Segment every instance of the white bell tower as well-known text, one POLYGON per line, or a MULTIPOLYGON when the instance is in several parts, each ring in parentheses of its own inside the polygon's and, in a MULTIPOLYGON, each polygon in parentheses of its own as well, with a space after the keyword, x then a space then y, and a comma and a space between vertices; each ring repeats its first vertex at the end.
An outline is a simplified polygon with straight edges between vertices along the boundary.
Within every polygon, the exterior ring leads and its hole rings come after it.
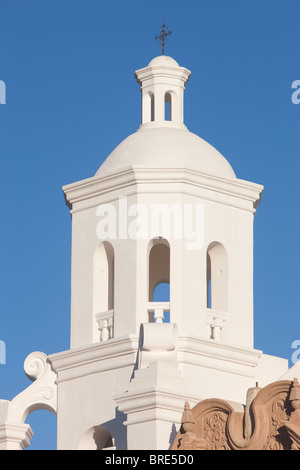
POLYGON ((141 86, 142 102, 142 121, 138 130, 123 141, 108 157, 93 177, 64 187, 65 198, 72 215, 71 349, 49 356, 57 376, 58 390, 58 448, 63 449, 93 448, 146 449, 168 449, 179 427, 185 400, 193 404, 204 398, 211 397, 243 402, 248 389, 258 381, 263 385, 277 379, 287 368, 286 361, 267 356, 253 348, 253 219, 263 191, 263 186, 238 179, 227 160, 207 142, 188 131, 183 122, 184 91, 190 72, 171 58, 163 55, 152 60, 148 66, 136 72, 135 77, 141 86), (155 288, 162 283, 170 285, 170 298, 154 299, 155 288))
POLYGON ((205 141, 188 131, 183 122, 184 87, 191 73, 170 57, 160 56, 151 61, 148 67, 138 70, 135 75, 142 91, 142 123, 138 130, 119 145, 106 160, 93 178, 66 186, 64 190, 67 202, 71 209, 73 225, 72 246, 72 287, 71 346, 76 347, 139 332, 140 325, 149 321, 154 288, 162 282, 170 284, 170 321, 178 326, 181 333, 188 334, 192 332, 208 339, 222 340, 238 346, 253 347, 253 218, 263 190, 262 186, 237 179, 233 170, 225 158, 205 141), (169 104, 169 120, 165 115, 165 102, 169 104))
POLYGON ((257 381, 261 387, 284 378, 300 378, 300 366, 288 370, 288 361, 267 355, 253 348, 253 220, 264 188, 260 185, 238 179, 228 161, 212 146, 186 128, 183 121, 184 91, 190 72, 171 58, 164 55, 152 60, 147 67, 137 71, 135 75, 142 91, 142 122, 137 131, 125 139, 107 158, 93 177, 63 187, 72 218, 71 315, 70 349, 47 356, 39 351, 31 353, 24 362, 25 372, 34 383, 11 400, 0 400, 0 449, 22 449, 28 446, 33 435, 31 427, 25 421, 29 413, 42 408, 57 414, 58 450, 98 449, 143 450, 166 450, 171 448, 180 426, 185 401, 192 406, 207 398, 215 398, 244 404, 257 381), (168 298, 158 297, 160 285, 169 286, 168 298))

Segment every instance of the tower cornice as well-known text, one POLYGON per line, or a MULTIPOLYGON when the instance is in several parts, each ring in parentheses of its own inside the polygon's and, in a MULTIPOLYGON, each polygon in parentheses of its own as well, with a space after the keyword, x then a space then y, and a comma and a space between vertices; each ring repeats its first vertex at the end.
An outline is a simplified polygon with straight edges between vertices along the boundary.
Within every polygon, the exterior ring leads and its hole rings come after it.
POLYGON ((204 174, 189 168, 181 169, 151 169, 135 167, 129 167, 120 173, 102 178, 96 177, 89 178, 63 187, 66 201, 72 213, 91 207, 95 207, 100 203, 112 201, 118 199, 120 189, 123 196, 128 195, 146 193, 178 193, 191 195, 255 213, 260 202, 263 189, 262 185, 238 179, 230 180, 211 175, 204 174))

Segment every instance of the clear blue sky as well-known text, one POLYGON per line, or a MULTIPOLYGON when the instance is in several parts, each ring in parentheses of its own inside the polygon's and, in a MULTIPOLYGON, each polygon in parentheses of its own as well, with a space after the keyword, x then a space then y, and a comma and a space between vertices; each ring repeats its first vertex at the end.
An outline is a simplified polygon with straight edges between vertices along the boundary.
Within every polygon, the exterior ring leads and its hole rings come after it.
MULTIPOLYGON (((192 72, 185 96, 185 122, 189 129, 215 146, 230 162, 239 178, 263 184, 265 189, 255 220, 255 347, 267 353, 291 359, 291 342, 300 338, 299 317, 299 233, 300 107, 291 103, 292 81, 300 79, 299 43, 300 0, 184 0, 154 0, 150 2, 133 0, 0 0, 1 21, 0 36, 0 80, 6 81, 7 105, 0 105, 1 206, 0 257, 1 318, 0 339, 6 343, 6 365, 0 365, 0 398, 11 399, 30 384, 23 370, 23 362, 30 352, 40 350, 48 354, 69 349, 71 220, 61 189, 63 185, 92 176, 111 151, 140 125, 140 91, 133 76, 136 69, 146 66, 152 58, 160 54, 160 49, 154 38, 159 31, 163 15, 173 34, 165 51, 192 72)), ((54 448, 56 440, 47 436, 55 431, 55 419, 43 413, 33 413, 28 421, 41 437, 32 439, 32 448, 54 448)))

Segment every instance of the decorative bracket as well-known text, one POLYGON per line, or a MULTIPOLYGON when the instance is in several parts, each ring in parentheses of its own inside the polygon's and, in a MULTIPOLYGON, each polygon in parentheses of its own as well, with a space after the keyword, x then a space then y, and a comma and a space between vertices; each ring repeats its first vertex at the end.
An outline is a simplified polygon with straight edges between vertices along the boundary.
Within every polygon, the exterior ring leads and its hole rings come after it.
POLYGON ((11 401, 7 400, 0 400, 0 450, 12 450, 23 449, 28 446, 33 435, 33 433, 29 425, 25 423, 26 418, 31 412, 42 409, 45 409, 57 414, 57 395, 56 374, 52 369, 51 364, 46 355, 41 352, 32 352, 26 359, 24 363, 24 369, 26 374, 30 380, 35 381, 11 401))

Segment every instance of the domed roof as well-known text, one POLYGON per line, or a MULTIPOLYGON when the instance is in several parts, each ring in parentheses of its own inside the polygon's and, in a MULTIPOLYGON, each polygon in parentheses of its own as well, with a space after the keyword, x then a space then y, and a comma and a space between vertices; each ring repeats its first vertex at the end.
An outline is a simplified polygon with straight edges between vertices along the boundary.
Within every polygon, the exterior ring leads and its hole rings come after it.
POLYGON ((148 66, 149 67, 159 66, 163 66, 180 67, 178 63, 172 58, 169 56, 161 55, 152 59, 148 66))
POLYGON ((190 75, 190 71, 183 67, 179 66, 175 60, 169 56, 161 55, 151 60, 148 66, 135 72, 135 77, 141 86, 142 98, 142 123, 138 130, 120 143, 108 157, 96 173, 97 176, 102 177, 116 174, 132 167, 148 169, 192 169, 205 174, 218 176, 227 179, 236 179, 235 174, 232 168, 225 158, 213 147, 201 138, 188 131, 183 121, 183 113, 184 89, 190 75))
POLYGON ((139 130, 125 139, 115 149, 108 157, 97 171, 96 176, 102 177, 115 174, 131 167, 135 167, 151 169, 182 169, 189 168, 207 174, 216 176, 231 180, 236 178, 234 171, 226 159, 213 147, 208 143, 196 135, 186 130, 170 127, 154 127, 139 130))

